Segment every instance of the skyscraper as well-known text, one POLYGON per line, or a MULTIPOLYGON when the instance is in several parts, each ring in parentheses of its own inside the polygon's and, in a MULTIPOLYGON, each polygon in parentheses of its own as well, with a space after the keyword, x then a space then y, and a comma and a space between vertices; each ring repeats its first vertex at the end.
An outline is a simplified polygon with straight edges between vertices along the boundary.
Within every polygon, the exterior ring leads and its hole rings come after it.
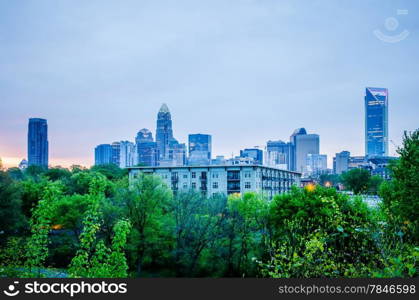
POLYGON ((122 168, 131 167, 136 165, 136 151, 135 146, 132 142, 128 141, 123 141, 119 142, 119 167, 122 168))
POLYGON ((367 87, 365 95, 365 153, 367 157, 382 156, 388 156, 388 90, 385 88, 377 88, 367 87))
POLYGON ((211 161, 211 154, 212 142, 211 135, 203 134, 190 134, 188 138, 189 149, 189 153, 188 164, 191 165, 209 165, 211 161))
POLYGON ((327 155, 323 154, 314 154, 309 153, 307 156, 306 165, 307 175, 320 175, 327 172, 327 155))
POLYGON ((166 104, 163 104, 160 109, 157 116, 156 139, 157 146, 159 153, 159 160, 167 159, 169 154, 169 143, 177 142, 173 135, 171 115, 169 110, 166 104))
POLYGON ((38 118, 30 118, 28 126, 28 166, 35 165, 44 167, 48 167, 48 131, 47 120, 38 118))
POLYGON ((148 129, 144 128, 139 131, 137 135, 136 140, 137 163, 144 166, 156 166, 158 161, 158 152, 157 143, 153 139, 152 133, 148 129))
POLYGON ((319 135, 315 134, 308 134, 304 128, 299 128, 291 135, 292 153, 293 170, 302 173, 307 173, 307 154, 319 154, 320 146, 319 139, 319 135))
POLYGON ((291 143, 286 143, 280 140, 274 141, 268 140, 266 148, 267 152, 267 156, 264 162, 268 165, 285 169, 291 170, 291 153, 290 153, 292 148, 291 143))
POLYGON ((99 165, 110 164, 112 163, 113 149, 111 145, 109 144, 100 144, 102 145, 98 145, 95 149, 95 165, 99 165))
POLYGON ((114 142, 111 144, 112 150, 112 154, 111 163, 119 167, 120 165, 120 158, 121 146, 120 142, 114 142))
POLYGON ((333 165, 334 173, 337 174, 341 174, 347 171, 349 167, 350 156, 350 152, 348 151, 343 151, 339 153, 336 153, 336 155, 334 158, 333 165))

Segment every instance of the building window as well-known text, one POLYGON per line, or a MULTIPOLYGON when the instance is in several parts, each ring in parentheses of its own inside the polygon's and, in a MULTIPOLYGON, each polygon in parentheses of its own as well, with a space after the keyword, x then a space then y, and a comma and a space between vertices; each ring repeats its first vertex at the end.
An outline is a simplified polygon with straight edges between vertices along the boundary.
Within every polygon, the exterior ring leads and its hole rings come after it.
POLYGON ((218 189, 218 182, 213 182, 213 186, 212 184, 213 189, 218 189))
POLYGON ((185 182, 183 185, 183 189, 187 189, 187 184, 185 182))
POLYGON ((196 183, 194 181, 192 184, 192 189, 196 189, 196 183))
POLYGON ((191 178, 196 178, 196 172, 192 172, 191 174, 191 178))
POLYGON ((249 182, 245 182, 245 189, 250 189, 251 187, 251 183, 249 182))
POLYGON ((186 175, 185 173, 183 176, 184 179, 187 179, 188 177, 187 173, 186 175))

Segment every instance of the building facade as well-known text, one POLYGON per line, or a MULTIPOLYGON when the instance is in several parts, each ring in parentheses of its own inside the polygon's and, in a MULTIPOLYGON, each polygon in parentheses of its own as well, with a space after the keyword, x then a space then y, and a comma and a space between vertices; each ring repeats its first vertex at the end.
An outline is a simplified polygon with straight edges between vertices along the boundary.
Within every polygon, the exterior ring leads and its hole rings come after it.
POLYGON ((112 162, 112 151, 113 153, 112 146, 109 144, 100 144, 102 145, 98 145, 95 149, 95 165, 100 165, 111 164, 112 162))
POLYGON ((218 194, 228 195, 234 193, 238 193, 243 194, 247 192, 254 192, 261 193, 270 198, 277 194, 288 192, 293 185, 299 186, 301 174, 284 170, 258 165, 243 165, 239 166, 193 166, 171 167, 135 167, 129 168, 129 178, 131 183, 138 177, 140 173, 159 175, 167 185, 173 192, 193 190, 199 191, 209 197, 218 194))
POLYGON ((209 165, 211 161, 212 151, 212 139, 211 135, 203 134, 189 134, 188 139, 189 152, 188 161, 188 165, 209 165))
POLYGON ((283 169, 291 170, 291 153, 292 147, 291 143, 286 143, 280 140, 274 141, 267 141, 266 150, 267 153, 265 161, 266 165, 277 167, 283 169))
POLYGON ((365 155, 369 157, 380 156, 388 156, 388 90, 385 88, 377 88, 367 87, 365 95, 365 155))
POLYGON ((308 134, 304 128, 300 128, 295 130, 291 137, 291 148, 292 170, 304 174, 308 173, 307 166, 307 154, 319 154, 320 148, 320 142, 319 135, 315 134, 308 134))
POLYGON ((48 130, 47 120, 39 118, 30 118, 28 126, 28 166, 35 165, 44 167, 48 167, 49 155, 48 130))
POLYGON ((306 166, 307 174, 305 175, 312 176, 316 176, 327 173, 327 155, 323 154, 313 154, 309 153, 308 155, 307 153, 307 158, 306 162, 307 168, 306 166))
POLYGON ((333 173, 336 174, 341 174, 347 171, 349 168, 350 152, 348 151, 343 151, 339 153, 336 153, 335 157, 333 159, 333 173))
POLYGON ((137 164, 144 166, 156 166, 158 163, 158 159, 159 159, 157 143, 153 139, 152 132, 144 128, 139 131, 136 138, 137 164))
POLYGON ((129 141, 121 141, 120 144, 119 168, 125 168, 135 166, 137 165, 137 161, 136 157, 137 157, 136 149, 134 143, 133 143, 129 141))

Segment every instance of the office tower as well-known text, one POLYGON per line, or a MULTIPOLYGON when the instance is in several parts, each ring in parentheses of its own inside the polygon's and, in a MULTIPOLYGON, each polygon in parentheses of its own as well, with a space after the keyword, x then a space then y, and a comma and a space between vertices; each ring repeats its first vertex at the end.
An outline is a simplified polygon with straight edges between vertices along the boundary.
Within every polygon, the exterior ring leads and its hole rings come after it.
POLYGON ((190 134, 188 138, 189 149, 189 153, 188 164, 191 165, 209 165, 211 161, 211 152, 212 142, 211 135, 203 134, 190 134))
POLYGON ((249 158, 253 159, 254 164, 264 165, 263 164, 263 151, 259 149, 255 148, 246 148, 248 149, 240 150, 240 157, 243 158, 249 158))
POLYGON ((186 145, 182 143, 183 144, 181 144, 176 141, 169 143, 167 152, 167 156, 163 159, 159 161, 159 166, 182 166, 186 165, 186 145))
POLYGON ((290 170, 295 171, 297 171, 296 158, 296 137, 300 135, 306 135, 307 133, 305 129, 306 128, 297 128, 290 137, 290 155, 289 159, 290 163, 289 162, 290 168, 290 170))
POLYGON ((158 162, 158 152, 157 143, 153 139, 152 133, 148 129, 144 128, 138 132, 136 138, 137 164, 143 166, 156 166, 158 162))
POLYGON ((173 144, 176 140, 173 136, 172 124, 171 115, 169 110, 166 104, 163 104, 160 109, 158 113, 157 119, 156 138, 157 147, 159 152, 159 160, 168 159, 169 151, 169 144, 173 144))
POLYGON ((120 157, 121 147, 120 142, 114 142, 111 144, 112 150, 112 154, 111 163, 117 166, 120 166, 120 157))
POLYGON ((306 168, 308 177, 309 176, 313 175, 315 176, 326 173, 327 171, 327 155, 323 154, 314 154, 308 153, 307 156, 306 163, 307 167, 306 168))
POLYGON ((47 120, 38 118, 30 118, 28 126, 28 166, 35 165, 44 167, 48 167, 48 131, 47 120))
POLYGON ((286 143, 280 140, 274 141, 269 140, 266 147, 267 155, 265 162, 266 164, 271 166, 289 170, 291 170, 291 153, 290 153, 292 148, 290 143, 286 143))
POLYGON ((100 144, 102 145, 98 145, 95 149, 95 165, 100 165, 111 164, 112 162, 113 153, 113 149, 111 145, 109 144, 100 144))
POLYGON ((336 156, 334 157, 333 166, 333 170, 335 174, 341 174, 347 171, 349 167, 350 156, 350 152, 348 151, 343 151, 339 153, 336 153, 336 156))
POLYGON ((122 168, 131 167, 136 165, 136 150, 135 146, 132 142, 128 141, 122 141, 118 144, 120 144, 119 157, 119 167, 122 168))
POLYGON ((385 88, 377 88, 367 87, 365 95, 365 153, 367 157, 382 156, 388 156, 388 90, 385 88))
POLYGON ((292 155, 291 160, 292 158, 292 166, 293 170, 304 174, 307 173, 307 154, 319 154, 320 143, 319 142, 319 135, 315 134, 308 134, 304 128, 300 128, 296 130, 291 136, 291 140, 292 150, 291 148, 292 155))

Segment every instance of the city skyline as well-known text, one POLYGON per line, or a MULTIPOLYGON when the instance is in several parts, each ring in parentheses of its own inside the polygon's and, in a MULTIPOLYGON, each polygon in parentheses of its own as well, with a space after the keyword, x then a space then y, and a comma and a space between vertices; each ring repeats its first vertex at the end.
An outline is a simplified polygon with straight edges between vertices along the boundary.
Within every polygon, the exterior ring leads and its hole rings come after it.
POLYGON ((199 132, 212 135, 212 155, 239 155, 240 150, 265 145, 268 140, 288 141, 290 133, 301 126, 321 137, 320 153, 328 155, 328 168, 335 154, 347 149, 354 155, 364 155, 364 91, 367 86, 386 87, 391 95, 389 119, 389 155, 395 155, 393 142, 400 146, 403 131, 417 129, 416 84, 419 80, 419 62, 413 58, 419 51, 417 10, 419 5, 411 2, 355 1, 349 3, 288 1, 265 1, 202 2, 182 1, 175 3, 158 2, 125 5, 101 3, 99 12, 96 5, 33 2, 0 4, 0 34, 4 46, 0 55, 0 100, 0 156, 6 167, 18 165, 26 156, 27 119, 35 117, 48 119, 50 164, 68 166, 72 164, 94 165, 93 148, 100 144, 123 140, 133 141, 141 127, 155 132, 155 112, 162 103, 167 103, 172 112, 175 135, 180 143, 188 143, 188 134, 199 132), (402 29, 408 29, 411 35, 399 43, 387 43, 374 36, 373 30, 385 31, 384 20, 395 15, 402 29), (407 9, 409 14, 397 17, 396 9, 407 9))

